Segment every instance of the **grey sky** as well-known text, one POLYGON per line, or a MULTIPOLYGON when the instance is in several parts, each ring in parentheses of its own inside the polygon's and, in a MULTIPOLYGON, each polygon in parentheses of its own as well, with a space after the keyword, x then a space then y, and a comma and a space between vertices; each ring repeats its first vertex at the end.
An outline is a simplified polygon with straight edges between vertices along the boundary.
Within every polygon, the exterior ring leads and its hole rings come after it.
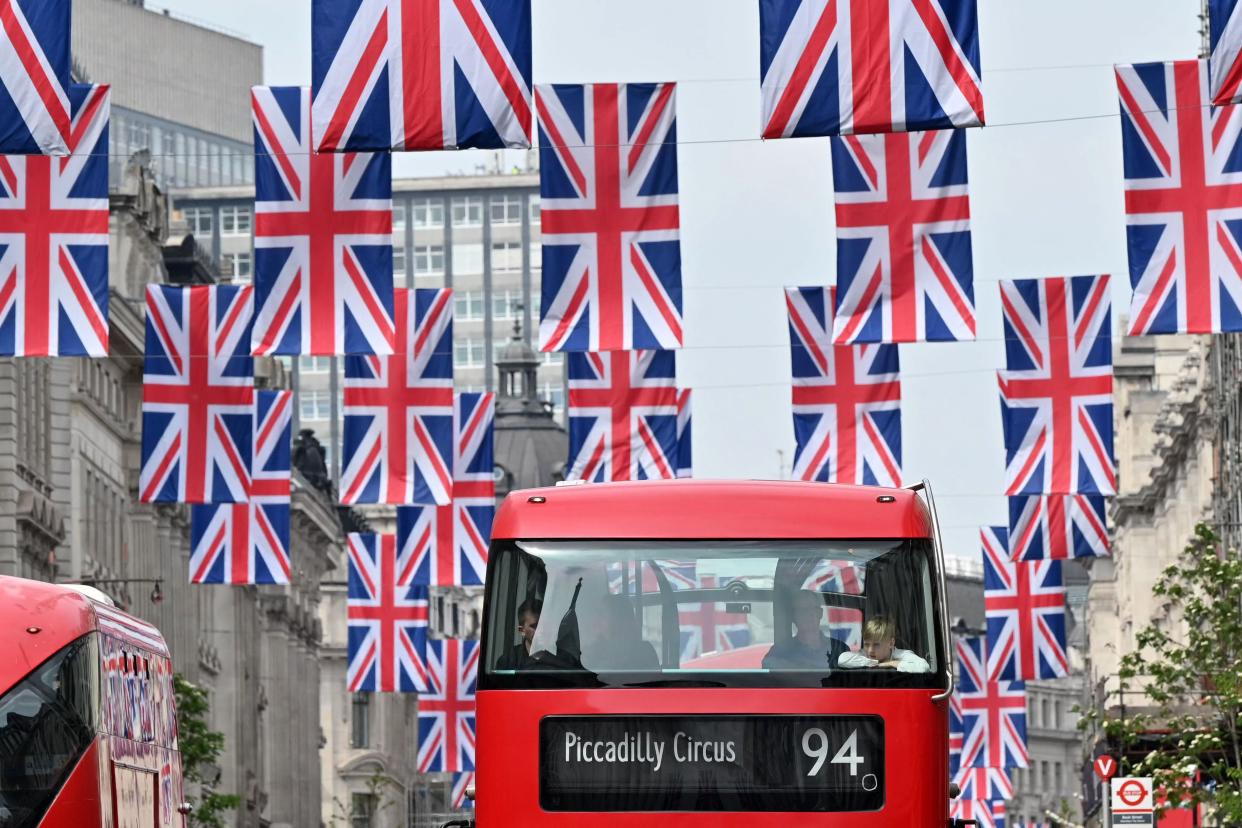
MULTIPOLYGON (((758 16, 756 0, 534 0, 535 82, 678 81, 680 178, 687 345, 679 361, 680 380, 695 391, 695 472, 704 477, 776 477, 792 457, 788 347, 781 287, 835 281, 832 191, 827 139, 759 142, 758 16)), ((1129 302, 1122 206, 1121 149, 1112 64, 1190 58, 1198 52, 1198 0, 980 0, 981 44, 988 128, 971 131, 968 141, 979 342, 902 346, 904 467, 909 480, 928 476, 936 487, 949 553, 976 556, 978 525, 1004 522, 1003 455, 995 371, 1003 362, 997 279, 1108 272, 1114 275, 1115 318, 1129 302), (1026 122, 1083 117, 1082 121, 1036 124, 1026 122)), ((268 84, 309 83, 309 0, 153 0, 148 4, 229 29, 263 45, 268 84)), ((417 175, 469 169, 488 158, 479 152, 396 155, 396 174, 417 175)))

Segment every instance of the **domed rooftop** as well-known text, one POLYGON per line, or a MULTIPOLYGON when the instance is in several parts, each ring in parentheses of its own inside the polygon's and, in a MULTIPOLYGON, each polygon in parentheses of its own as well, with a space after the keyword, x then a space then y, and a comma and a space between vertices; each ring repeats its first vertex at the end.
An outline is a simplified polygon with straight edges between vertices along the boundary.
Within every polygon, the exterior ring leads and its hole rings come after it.
POLYGON ((499 376, 495 422, 495 461, 496 495, 499 501, 511 490, 550 485, 563 477, 564 466, 568 457, 568 437, 565 431, 554 419, 551 404, 538 397, 537 374, 540 359, 523 334, 519 322, 515 322, 513 334, 497 355, 496 364, 499 376))

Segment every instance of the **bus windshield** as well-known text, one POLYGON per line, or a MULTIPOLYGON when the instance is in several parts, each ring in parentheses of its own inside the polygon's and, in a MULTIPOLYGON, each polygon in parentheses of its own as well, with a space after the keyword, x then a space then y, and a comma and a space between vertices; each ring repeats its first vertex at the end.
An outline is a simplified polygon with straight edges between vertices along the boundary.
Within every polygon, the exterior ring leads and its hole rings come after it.
POLYGON ((904 539, 849 541, 498 541, 492 546, 482 689, 582 686, 788 686, 943 687, 943 656, 936 632, 930 541, 904 539))

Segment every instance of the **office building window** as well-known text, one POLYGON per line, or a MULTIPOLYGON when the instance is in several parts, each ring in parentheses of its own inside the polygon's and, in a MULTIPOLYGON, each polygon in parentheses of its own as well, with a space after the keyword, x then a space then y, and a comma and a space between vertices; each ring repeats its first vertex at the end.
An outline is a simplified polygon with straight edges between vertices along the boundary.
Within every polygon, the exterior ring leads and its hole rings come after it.
POLYGON ((325 374, 329 373, 331 364, 331 357, 325 356, 315 356, 311 357, 299 357, 299 369, 302 373, 309 374, 325 374))
POLYGON ((541 363, 545 365, 559 365, 563 363, 563 352, 541 352, 541 363))
POLYGON ((444 264, 445 258, 443 245, 415 245, 414 250, 415 273, 419 275, 442 274, 444 270, 444 264))
POLYGON ((451 204, 452 210, 452 223, 454 227, 476 227, 482 225, 483 205, 483 198, 476 196, 453 197, 451 204))
POLYGON ((394 244, 393 249, 393 270, 395 275, 404 275, 406 267, 405 250, 403 245, 394 244))
POLYGON ((484 362, 484 344, 483 340, 465 339, 458 339, 454 345, 454 362, 456 367, 473 367, 482 366, 484 362))
POLYGON ((457 321, 467 321, 480 320, 484 318, 484 305, 482 292, 474 291, 455 291, 454 310, 454 316, 457 321))
POLYGON ((250 206, 228 205, 220 207, 220 214, 221 234, 227 236, 247 236, 251 233, 252 215, 250 206))
POLYGON ((438 228, 444 226, 444 203, 442 199, 431 199, 419 198, 412 201, 412 208, 414 227, 419 228, 438 228))
POLYGON ((352 693, 351 700, 351 732, 350 747, 355 748, 365 748, 369 747, 370 692, 352 693))
POLYGON ((492 197, 489 202, 489 210, 492 225, 520 225, 521 219, 521 195, 515 194, 505 194, 492 197))
POLYGON ((393 202, 392 217, 393 232, 394 236, 398 235, 399 231, 403 231, 406 223, 406 207, 404 202, 393 202))
POLYGON ((530 264, 532 271, 537 271, 541 269, 542 263, 542 244, 534 241, 530 246, 529 252, 530 260, 530 264))
POLYGON ((564 406, 565 400, 563 383, 543 383, 539 389, 539 395, 540 399, 550 402, 554 409, 561 410, 564 406))
POLYGON ((250 283, 252 276, 252 261, 250 252, 244 253, 227 253, 221 255, 221 276, 230 277, 237 282, 250 283))
POLYGON ((305 421, 324 420, 330 419, 331 413, 331 396, 329 390, 317 389, 315 390, 299 391, 300 401, 300 418, 305 421))
POLYGON ((493 272, 520 272, 522 264, 521 242, 496 242, 491 245, 491 263, 493 272))
POLYGON ((476 243, 470 244, 453 244, 453 274, 481 274, 483 269, 482 246, 476 243))
POLYGON ((541 223, 541 218, 540 197, 537 195, 531 195, 529 208, 530 212, 530 224, 537 225, 541 223))
POLYGON ((520 313, 520 306, 522 302, 522 293, 520 289, 513 289, 509 290, 493 290, 492 305, 493 318, 497 320, 508 320, 517 317, 520 313))
POLYGON ((200 241, 210 237, 213 231, 213 212, 211 207, 189 207, 182 210, 182 214, 188 225, 190 233, 198 237, 200 241))

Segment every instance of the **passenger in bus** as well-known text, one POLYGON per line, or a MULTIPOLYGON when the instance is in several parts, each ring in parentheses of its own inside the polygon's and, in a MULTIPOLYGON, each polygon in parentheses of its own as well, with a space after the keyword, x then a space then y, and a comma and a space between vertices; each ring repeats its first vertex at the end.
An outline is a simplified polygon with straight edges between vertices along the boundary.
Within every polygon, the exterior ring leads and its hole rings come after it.
POLYGON ((582 648, 582 661, 585 668, 594 672, 615 671, 655 671, 660 669, 659 658, 652 644, 643 638, 641 629, 631 603, 614 597, 603 597, 591 607, 592 611, 583 613, 586 618, 582 648))
POLYGON ((817 593, 805 590, 794 592, 791 607, 795 634, 775 642, 764 657, 762 663, 763 668, 771 670, 790 669, 831 669, 841 655, 848 652, 846 645, 837 639, 824 635, 821 629, 824 605, 823 598, 817 593))
POLYGON ((840 655, 837 662, 838 666, 851 669, 866 668, 894 669, 900 672, 915 673, 925 673, 930 671, 930 664, 914 652, 896 647, 896 623, 886 616, 873 616, 864 624, 862 649, 858 652, 846 652, 840 655))
POLYGON ((496 669, 507 670, 515 670, 538 666, 538 662, 531 657, 531 646, 539 621, 542 609, 542 601, 529 599, 521 604, 518 609, 519 622, 517 630, 523 639, 512 647, 512 649, 501 657, 496 669))

